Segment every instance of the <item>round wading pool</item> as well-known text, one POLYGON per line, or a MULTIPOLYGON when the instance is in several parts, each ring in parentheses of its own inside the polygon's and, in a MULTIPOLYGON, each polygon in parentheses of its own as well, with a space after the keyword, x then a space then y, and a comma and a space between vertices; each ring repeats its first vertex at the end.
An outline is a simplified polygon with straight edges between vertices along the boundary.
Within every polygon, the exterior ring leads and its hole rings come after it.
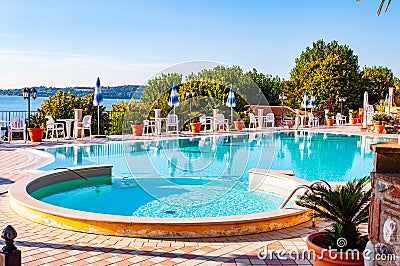
MULTIPOLYGON (((193 179, 175 179, 171 180, 151 179, 141 180, 141 184, 149 182, 159 187, 160 191, 165 197, 157 199, 151 198, 135 180, 126 179, 113 179, 111 175, 111 166, 104 165, 75 167, 72 172, 66 169, 62 169, 49 172, 39 177, 23 179, 10 187, 10 203, 12 208, 21 215, 37 222, 66 229, 93 233, 113 235, 158 238, 214 237, 256 233, 280 229, 307 221, 309 218, 306 210, 297 208, 287 208, 283 210, 277 210, 279 205, 283 202, 285 194, 291 192, 286 188, 282 188, 279 193, 253 191, 241 183, 234 185, 221 181, 216 181, 193 179), (207 200, 207 195, 214 195, 220 187, 229 186, 228 192, 215 199, 211 197, 209 203, 203 204, 207 200), (170 183, 179 184, 180 191, 176 191, 176 186, 169 188, 170 183)), ((280 183, 290 188, 303 181, 286 175, 275 174, 268 177, 269 181, 275 184, 274 191, 280 183)))

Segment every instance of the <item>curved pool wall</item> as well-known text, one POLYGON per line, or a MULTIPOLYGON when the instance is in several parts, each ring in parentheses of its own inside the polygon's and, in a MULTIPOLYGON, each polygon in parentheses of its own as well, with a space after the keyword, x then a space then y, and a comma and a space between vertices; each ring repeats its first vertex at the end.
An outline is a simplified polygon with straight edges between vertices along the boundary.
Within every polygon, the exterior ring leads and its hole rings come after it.
MULTIPOLYGON (((30 196, 33 191, 49 185, 84 177, 89 179, 100 176, 109 176, 111 181, 112 165, 97 165, 95 166, 83 166, 70 168, 75 172, 65 169, 54 170, 35 177, 29 177, 22 179, 11 186, 9 192, 11 208, 18 214, 35 222, 64 229, 83 232, 108 235, 153 238, 187 238, 233 236, 265 232, 290 227, 305 222, 310 219, 308 210, 294 207, 268 212, 249 215, 243 215, 223 217, 199 218, 150 218, 100 214, 80 211, 59 207, 42 202, 30 196)), ((272 171, 256 169, 249 170, 250 184, 249 189, 257 189, 270 188, 268 184, 274 184, 274 189, 287 195, 291 192, 292 188, 300 184, 308 184, 305 180, 295 178, 289 174, 284 174, 272 171)))

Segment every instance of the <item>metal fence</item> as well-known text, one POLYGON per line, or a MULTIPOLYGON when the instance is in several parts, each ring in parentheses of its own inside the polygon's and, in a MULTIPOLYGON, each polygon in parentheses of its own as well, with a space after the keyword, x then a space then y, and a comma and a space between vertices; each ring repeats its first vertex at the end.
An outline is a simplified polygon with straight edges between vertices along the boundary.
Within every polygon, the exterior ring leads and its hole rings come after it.
MULTIPOLYGON (((100 133, 108 135, 118 135, 122 134, 122 126, 124 119, 125 112, 121 111, 106 111, 101 114, 100 120, 100 133)), ((0 111, 0 121, 10 121, 11 117, 16 116, 23 116, 27 121, 28 117, 28 111, 0 111)), ((95 134, 99 134, 97 131, 97 113, 92 113, 92 132, 95 134)), ((2 123, 0 131, 2 137, 7 129, 7 123, 2 123)), ((30 114, 32 115, 36 113, 36 111, 31 111, 30 114)))

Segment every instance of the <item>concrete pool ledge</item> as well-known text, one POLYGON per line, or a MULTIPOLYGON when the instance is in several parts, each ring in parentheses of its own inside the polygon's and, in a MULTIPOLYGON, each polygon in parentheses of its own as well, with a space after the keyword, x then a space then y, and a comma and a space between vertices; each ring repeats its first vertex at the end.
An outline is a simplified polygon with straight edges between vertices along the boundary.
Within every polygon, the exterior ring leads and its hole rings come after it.
MULTIPOLYGON (((296 225, 305 222, 310 219, 308 210, 297 207, 249 215, 202 218, 150 218, 100 214, 74 210, 51 205, 37 200, 29 195, 34 191, 48 185, 81 178, 77 173, 87 178, 99 176, 111 175, 112 165, 93 165, 70 168, 75 172, 65 169, 60 169, 46 172, 35 177, 26 177, 12 185, 9 189, 10 205, 13 210, 20 215, 35 222, 47 225, 70 230, 97 234, 123 236, 154 238, 189 238, 243 235, 272 231, 296 225)), ((295 182, 296 178, 287 174, 289 182, 295 182)), ((253 170, 260 175, 263 171, 253 170)), ((284 180, 285 173, 279 179, 284 180)))

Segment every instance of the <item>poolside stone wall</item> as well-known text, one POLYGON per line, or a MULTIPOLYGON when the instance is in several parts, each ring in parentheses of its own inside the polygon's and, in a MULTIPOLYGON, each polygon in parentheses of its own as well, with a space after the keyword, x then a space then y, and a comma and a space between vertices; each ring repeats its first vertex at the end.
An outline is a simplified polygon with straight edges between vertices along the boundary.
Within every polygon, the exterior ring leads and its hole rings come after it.
POLYGON ((393 140, 378 144, 371 145, 371 149, 375 152, 374 163, 374 169, 371 174, 372 180, 372 192, 370 212, 368 228, 369 232, 369 236, 373 249, 375 261, 373 265, 400 265, 400 174, 400 145, 397 144, 397 140, 393 140))

